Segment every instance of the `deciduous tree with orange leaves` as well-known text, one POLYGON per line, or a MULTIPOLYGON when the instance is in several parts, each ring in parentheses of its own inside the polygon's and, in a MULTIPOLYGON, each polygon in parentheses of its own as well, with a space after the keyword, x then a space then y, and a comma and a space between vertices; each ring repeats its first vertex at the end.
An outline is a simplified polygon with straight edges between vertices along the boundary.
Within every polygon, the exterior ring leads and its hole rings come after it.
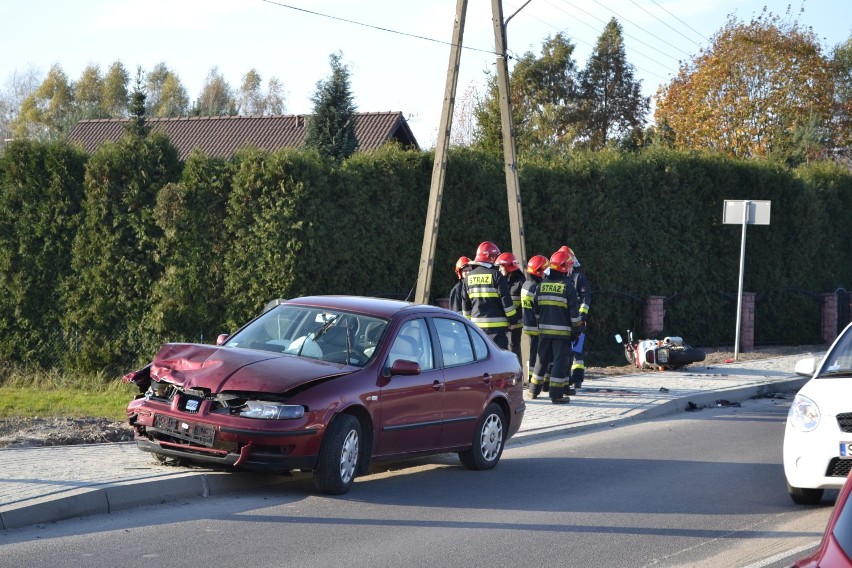
POLYGON ((786 156, 800 151, 803 146, 813 152, 815 139, 826 145, 831 121, 833 89, 830 62, 823 54, 821 46, 812 30, 801 28, 795 19, 785 19, 765 11, 747 24, 729 16, 726 26, 715 34, 709 47, 690 61, 682 63, 678 76, 658 92, 655 114, 656 124, 674 133, 674 145, 681 148, 715 150, 735 157, 786 156))

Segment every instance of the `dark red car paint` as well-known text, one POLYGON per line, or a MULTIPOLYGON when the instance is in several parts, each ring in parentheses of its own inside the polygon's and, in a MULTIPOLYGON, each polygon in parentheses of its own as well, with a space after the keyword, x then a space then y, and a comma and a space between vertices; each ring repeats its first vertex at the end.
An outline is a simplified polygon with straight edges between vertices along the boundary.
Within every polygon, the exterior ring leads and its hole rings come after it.
MULTIPOLYGON (((129 404, 127 413, 140 449, 164 456, 255 469, 291 470, 315 468, 325 432, 335 415, 350 413, 361 421, 364 440, 358 470, 365 473, 371 459, 397 459, 410 456, 461 451, 471 447, 477 422, 488 404, 496 401, 506 415, 506 441, 519 430, 525 408, 520 364, 512 353, 500 350, 482 333, 459 315, 441 308, 380 299, 339 296, 300 298, 285 304, 349 311, 387 319, 388 327, 371 360, 364 367, 311 359, 289 354, 234 347, 187 344, 165 344, 149 366, 124 377, 146 389, 151 374, 162 384, 181 391, 175 396, 140 396, 129 404), (404 321, 418 318, 448 318, 462 323, 487 342, 488 358, 468 364, 419 371, 419 366, 400 361, 398 375, 388 376, 386 361, 390 345, 404 321), (263 420, 213 412, 216 395, 225 391, 280 396, 288 404, 305 406, 304 417, 287 420, 263 420)), ((439 342, 432 337, 436 364, 441 362, 442 354, 439 342)))

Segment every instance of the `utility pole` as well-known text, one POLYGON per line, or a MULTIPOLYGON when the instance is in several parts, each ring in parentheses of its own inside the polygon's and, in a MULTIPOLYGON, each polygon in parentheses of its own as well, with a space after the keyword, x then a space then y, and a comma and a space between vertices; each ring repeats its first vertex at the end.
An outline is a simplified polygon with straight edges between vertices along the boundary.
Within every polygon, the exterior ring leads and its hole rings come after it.
POLYGON ((447 163, 447 159, 460 63, 462 42, 468 0, 457 0, 457 4, 442 112, 438 132, 430 189, 430 193, 419 267, 415 297, 414 302, 427 305, 429 301, 440 215, 447 163))
POLYGON ((497 56, 497 71, 499 102, 501 117, 504 164, 507 192, 510 232, 512 244, 512 252, 518 260, 521 266, 526 266, 525 237, 523 223, 516 152, 514 136, 514 127, 511 107, 506 35, 506 23, 503 18, 502 0, 492 0, 492 18, 497 56))
MULTIPOLYGON (((429 303, 436 245, 446 171, 451 129, 460 62, 467 0, 458 0, 442 112, 438 132, 423 241, 414 302, 424 304, 429 303)), ((526 264, 526 257, 516 154, 511 108, 505 28, 507 23, 520 9, 503 22, 502 0, 492 0, 492 20, 494 29, 503 142, 506 181, 512 251, 522 266, 526 264)), ((527 6, 529 0, 520 7, 527 6)))

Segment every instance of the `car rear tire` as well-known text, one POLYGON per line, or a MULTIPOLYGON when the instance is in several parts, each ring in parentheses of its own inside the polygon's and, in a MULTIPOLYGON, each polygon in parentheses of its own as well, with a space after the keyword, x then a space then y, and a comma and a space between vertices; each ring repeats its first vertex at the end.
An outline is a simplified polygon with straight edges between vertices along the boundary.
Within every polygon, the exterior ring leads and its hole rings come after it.
POLYGON ((814 505, 819 503, 822 499, 824 493, 824 489, 800 488, 794 487, 787 483, 788 492, 794 503, 801 505, 814 505))
POLYGON ((483 414, 478 421, 471 449, 459 452, 458 456, 463 467, 470 470, 484 470, 491 469, 497 465, 502 454, 505 442, 506 424, 504 413, 498 404, 492 402, 486 408, 483 414))
POLYGON ((342 414, 334 418, 326 433, 320 452, 317 467, 314 471, 314 480, 317 490, 324 494, 335 495, 344 494, 351 488, 358 469, 359 456, 361 441, 361 429, 359 421, 354 416, 342 414))

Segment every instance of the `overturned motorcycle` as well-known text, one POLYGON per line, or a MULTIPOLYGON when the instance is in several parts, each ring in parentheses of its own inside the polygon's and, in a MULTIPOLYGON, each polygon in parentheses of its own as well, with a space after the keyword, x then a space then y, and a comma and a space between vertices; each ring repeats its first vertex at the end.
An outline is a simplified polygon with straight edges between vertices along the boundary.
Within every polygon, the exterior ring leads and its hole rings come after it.
POLYGON ((628 330, 626 340, 619 334, 615 334, 616 341, 624 346, 625 359, 631 364, 641 369, 667 370, 675 370, 689 364, 705 360, 705 354, 702 350, 691 347, 683 342, 682 337, 672 336, 666 337, 662 340, 649 339, 635 340, 632 331, 628 330))

